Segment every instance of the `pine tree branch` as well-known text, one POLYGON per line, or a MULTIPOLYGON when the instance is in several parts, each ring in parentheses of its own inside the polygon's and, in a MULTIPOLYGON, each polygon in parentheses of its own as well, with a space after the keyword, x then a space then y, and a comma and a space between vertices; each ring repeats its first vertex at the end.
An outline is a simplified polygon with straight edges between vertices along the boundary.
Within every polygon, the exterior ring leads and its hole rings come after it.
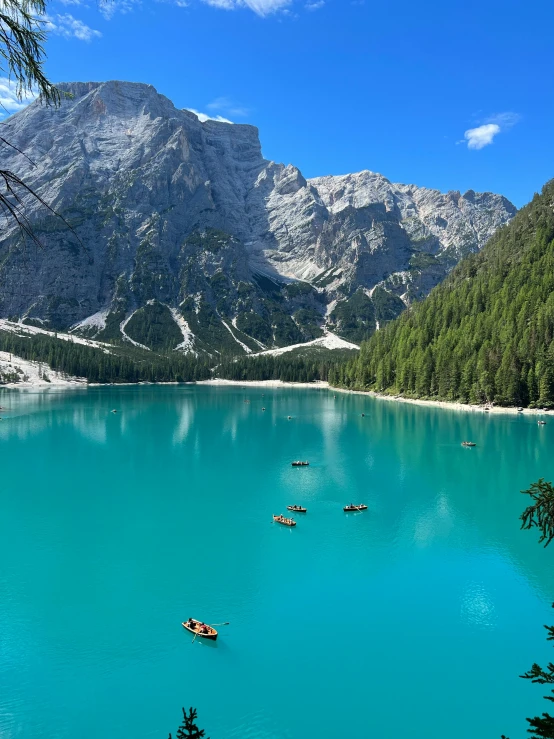
POLYGON ((0 15, 0 58, 4 59, 6 65, 0 64, 0 69, 7 67, 8 76, 16 81, 16 96, 21 99, 28 93, 37 89, 40 97, 46 104, 59 104, 60 94, 53 84, 49 82, 43 72, 44 54, 43 42, 46 38, 45 26, 47 21, 43 18, 46 8, 44 0, 3 0, 0 15))
POLYGON ((37 193, 14 173, 8 170, 0 170, 0 180, 4 185, 4 192, 0 191, 0 210, 7 219, 11 219, 15 221, 23 235, 30 238, 37 246, 42 247, 42 244, 34 232, 31 224, 24 212, 22 199, 18 191, 18 188, 35 199, 53 215, 61 220, 82 245, 82 242, 66 219, 58 213, 37 193))
POLYGON ((539 543, 545 542, 545 547, 549 545, 554 538, 554 489, 550 482, 546 482, 541 477, 537 482, 533 483, 529 489, 520 492, 531 497, 534 503, 525 509, 520 518, 522 522, 521 528, 529 530, 534 527, 538 528, 541 532, 539 543))

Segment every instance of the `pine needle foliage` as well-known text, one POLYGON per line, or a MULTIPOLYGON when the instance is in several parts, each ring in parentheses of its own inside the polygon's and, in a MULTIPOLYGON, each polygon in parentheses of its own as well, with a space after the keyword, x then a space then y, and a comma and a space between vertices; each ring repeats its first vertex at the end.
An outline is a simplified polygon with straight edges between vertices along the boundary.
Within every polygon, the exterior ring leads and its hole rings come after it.
POLYGON ((541 534, 539 539, 539 543, 545 542, 545 547, 554 540, 554 488, 550 482, 546 482, 542 478, 532 484, 528 490, 521 491, 522 493, 530 496, 534 503, 527 507, 521 516, 522 528, 529 529, 536 527, 540 530, 541 534))
MULTIPOLYGON (((2 0, 0 7, 0 72, 4 73, 15 85, 15 95, 21 101, 29 94, 38 94, 40 101, 48 105, 59 105, 61 97, 60 92, 46 77, 43 70, 45 55, 43 44, 46 39, 46 5, 44 0, 2 0)), ((26 196, 31 196, 45 208, 65 222, 55 211, 14 172, 0 168, 0 211, 8 222, 15 221, 23 236, 30 238, 36 245, 40 244, 24 211, 24 200, 26 196)), ((26 155, 0 135, 0 145, 14 149, 24 156, 26 155)))
MULTIPOLYGON (((182 707, 183 717, 183 721, 178 730, 176 735, 176 739, 202 739, 205 735, 205 731, 198 728, 196 724, 197 716, 197 710, 191 707, 188 712, 182 707)), ((169 735, 169 739, 173 739, 171 733, 169 735)))
POLYGON ((0 59, 0 70, 16 83, 16 96, 22 100, 26 93, 37 90, 43 102, 50 104, 58 104, 60 100, 60 93, 44 74, 43 67, 45 57, 43 45, 46 38, 45 25, 46 3, 42 0, 3 0, 0 9, 0 59))
MULTIPOLYGON (((554 489, 551 483, 545 481, 541 478, 521 493, 532 496, 533 504, 527 507, 521 516, 522 529, 538 528, 540 532, 539 543, 545 542, 545 548, 554 538, 554 489)), ((528 733, 532 735, 532 739, 554 739, 554 716, 544 711, 541 716, 526 719, 530 726, 528 733)), ((554 685, 554 662, 549 662, 545 669, 536 663, 525 673, 520 677, 542 685, 554 685)), ((554 626, 545 626, 548 641, 554 641, 554 626)), ((549 695, 544 696, 545 700, 554 702, 554 687, 549 695)), ((501 739, 509 739, 502 735, 501 739)))
POLYGON ((330 372, 330 381, 338 386, 425 398, 477 403, 492 402, 501 405, 514 405, 554 408, 554 180, 507 224, 498 231, 481 251, 462 260, 442 284, 436 287, 426 299, 414 305, 363 344, 359 356, 330 372))

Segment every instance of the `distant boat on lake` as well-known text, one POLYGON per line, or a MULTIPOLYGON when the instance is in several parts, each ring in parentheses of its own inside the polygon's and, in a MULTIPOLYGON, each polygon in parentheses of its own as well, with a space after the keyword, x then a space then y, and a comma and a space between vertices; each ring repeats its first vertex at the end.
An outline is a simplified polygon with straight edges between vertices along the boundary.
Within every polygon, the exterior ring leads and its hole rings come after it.
POLYGON ((280 514, 278 515, 273 514, 273 521, 282 525, 290 527, 294 527, 296 526, 296 522, 291 518, 287 518, 280 514))
POLYGON ((476 443, 469 441, 463 441, 461 444, 462 446, 467 447, 475 447, 476 445, 476 443))
POLYGON ((307 461, 294 461, 290 464, 294 467, 300 467, 309 466, 310 463, 307 461))
POLYGON ((287 509, 291 511, 305 513, 307 512, 307 508, 297 505, 289 505, 291 506, 287 506, 287 509))
POLYGON ((343 507, 344 512, 348 512, 359 511, 367 510, 368 506, 363 504, 357 505, 349 504, 349 505, 343 507))

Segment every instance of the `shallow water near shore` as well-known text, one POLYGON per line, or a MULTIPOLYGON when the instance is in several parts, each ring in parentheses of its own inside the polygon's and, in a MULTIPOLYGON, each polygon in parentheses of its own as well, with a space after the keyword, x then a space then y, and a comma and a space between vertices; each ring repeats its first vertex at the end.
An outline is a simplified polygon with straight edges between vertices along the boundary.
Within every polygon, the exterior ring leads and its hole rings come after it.
POLYGON ((212 739, 295 739, 347 737, 379 739, 497 739, 503 732, 514 739, 525 736, 525 717, 547 710, 542 688, 517 678, 533 663, 552 659, 542 624, 554 622, 554 552, 538 544, 536 532, 520 532, 518 518, 527 500, 518 492, 540 477, 554 479, 554 421, 540 428, 533 417, 474 414, 388 402, 326 390, 186 386, 164 387, 143 386, 1 393, 0 449, 3 473, 0 494, 0 736, 57 739, 165 738, 179 726, 181 705, 198 707, 200 725, 212 739), (213 623, 228 621, 215 645, 195 640, 180 625, 189 615, 213 623), (308 507, 294 531, 272 523, 272 513, 284 513, 291 502, 308 507), (348 502, 368 504, 367 512, 344 514, 341 507, 348 502), (309 468, 291 468, 294 459, 310 459, 309 468), (473 450, 460 447, 466 438, 478 444, 473 450))

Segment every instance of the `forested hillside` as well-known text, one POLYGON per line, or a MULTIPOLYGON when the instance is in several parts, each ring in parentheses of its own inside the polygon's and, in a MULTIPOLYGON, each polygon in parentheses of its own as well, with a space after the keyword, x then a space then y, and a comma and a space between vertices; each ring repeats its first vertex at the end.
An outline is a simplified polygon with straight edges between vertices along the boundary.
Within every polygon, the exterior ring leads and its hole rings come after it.
POLYGON ((509 224, 498 231, 480 253, 472 255, 461 261, 448 278, 429 295, 364 343, 358 356, 347 363, 330 371, 330 382, 346 387, 473 403, 492 402, 503 405, 541 406, 554 407, 554 188, 554 179, 509 224))
MULTIPOLYGON (((115 347, 111 350, 104 350, 61 340, 48 335, 20 336, 10 332, 0 331, 0 351, 8 352, 17 358, 44 363, 52 369, 70 376, 82 377, 93 383, 177 382, 195 381, 209 378, 211 373, 207 362, 192 355, 184 355, 177 353, 162 355, 130 347, 115 347)), ((5 377, 2 382, 11 382, 21 378, 5 377)))
MULTIPOLYGON (((0 330, 0 350, 13 356, 14 365, 20 359, 37 362, 68 377, 84 378, 93 383, 186 382, 218 378, 243 381, 258 380, 281 380, 289 382, 311 382, 328 379, 329 370, 356 352, 352 350, 331 350, 320 347, 308 347, 289 352, 281 356, 263 355, 242 358, 223 354, 218 359, 177 352, 156 353, 125 344, 89 346, 74 340, 64 340, 54 335, 39 333, 35 335, 25 332, 25 327, 20 327, 21 333, 0 330)), ((23 381, 22 375, 15 372, 0 372, 0 385, 23 381)))

